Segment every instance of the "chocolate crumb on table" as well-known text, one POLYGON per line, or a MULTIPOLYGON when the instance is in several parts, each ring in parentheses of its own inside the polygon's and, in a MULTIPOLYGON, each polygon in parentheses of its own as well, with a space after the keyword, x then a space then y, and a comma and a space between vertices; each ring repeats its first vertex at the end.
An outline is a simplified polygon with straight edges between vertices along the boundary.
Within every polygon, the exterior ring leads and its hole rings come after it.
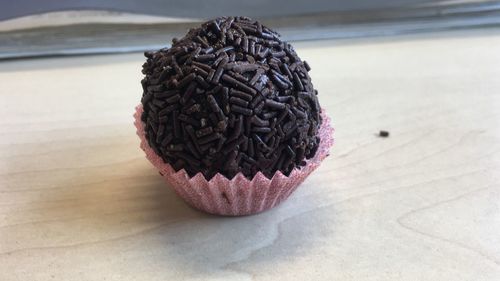
POLYGON ((288 176, 294 168, 304 166, 305 160, 315 156, 320 140, 317 133, 322 122, 317 95, 308 73, 310 66, 299 58, 291 45, 281 40, 279 34, 256 21, 246 17, 222 17, 202 24, 199 28, 191 29, 184 38, 173 40, 173 47, 144 53, 147 58, 142 71, 145 77, 142 81, 143 92, 142 103, 144 111, 141 118, 145 125, 146 137, 151 148, 177 171, 184 168, 191 177, 200 171, 208 180, 218 172, 231 179, 239 172, 250 179, 260 170, 269 179, 278 171, 288 176))
POLYGON ((379 132, 379 136, 382 137, 389 137, 389 132, 387 131, 382 130, 379 132))

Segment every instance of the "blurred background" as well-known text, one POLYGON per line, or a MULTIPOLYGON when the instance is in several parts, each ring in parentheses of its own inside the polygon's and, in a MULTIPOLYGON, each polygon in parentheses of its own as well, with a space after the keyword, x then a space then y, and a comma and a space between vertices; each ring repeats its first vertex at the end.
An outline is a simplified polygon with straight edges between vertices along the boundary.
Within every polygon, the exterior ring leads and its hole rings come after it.
POLYGON ((194 26, 207 19, 222 15, 244 15, 256 18, 280 31, 286 40, 309 40, 379 36, 478 27, 492 27, 500 24, 500 1, 474 0, 447 0, 441 1, 419 0, 357 0, 353 1, 329 0, 291 1, 285 0, 267 1, 263 0, 243 1, 221 0, 204 1, 200 0, 127 0, 123 1, 111 0, 47 0, 43 1, 33 0, 0 0, 0 59, 79 54, 128 52, 159 48, 168 45, 173 37, 180 36, 190 27, 194 26))

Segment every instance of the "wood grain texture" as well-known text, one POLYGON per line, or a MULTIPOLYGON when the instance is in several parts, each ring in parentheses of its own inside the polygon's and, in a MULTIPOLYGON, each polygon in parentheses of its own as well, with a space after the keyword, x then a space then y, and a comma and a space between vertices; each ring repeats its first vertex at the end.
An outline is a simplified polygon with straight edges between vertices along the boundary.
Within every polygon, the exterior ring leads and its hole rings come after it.
POLYGON ((16 61, 0 63, 0 120, 2 127, 0 145, 0 280, 408 280, 500 280, 500 54, 495 46, 500 46, 500 30, 491 30, 356 41, 323 41, 296 44, 299 53, 313 68, 311 75, 320 95, 320 101, 334 121, 336 142, 331 155, 286 202, 274 209, 258 215, 238 218, 215 217, 195 211, 178 199, 148 162, 139 148, 132 121, 133 110, 141 95, 140 78, 141 54, 16 61), (375 135, 381 129, 390 131, 390 138, 380 138, 375 135))

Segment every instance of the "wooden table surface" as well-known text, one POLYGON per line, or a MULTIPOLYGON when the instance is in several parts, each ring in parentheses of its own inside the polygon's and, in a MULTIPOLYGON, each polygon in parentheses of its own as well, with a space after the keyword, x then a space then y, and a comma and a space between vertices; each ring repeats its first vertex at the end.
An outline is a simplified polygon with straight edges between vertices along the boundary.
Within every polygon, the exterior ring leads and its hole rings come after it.
POLYGON ((487 29, 390 38, 296 43, 298 53, 312 65, 313 82, 320 93, 320 102, 334 120, 336 143, 330 156, 284 204, 259 215, 235 218, 211 216, 191 209, 167 187, 140 150, 132 121, 132 113, 141 96, 140 68, 144 58, 139 54, 42 59, 5 62, 0 63, 0 160, 0 280, 377 280, 500 280, 500 51, 500 30, 487 29), (379 130, 390 130, 390 138, 376 137, 379 130))

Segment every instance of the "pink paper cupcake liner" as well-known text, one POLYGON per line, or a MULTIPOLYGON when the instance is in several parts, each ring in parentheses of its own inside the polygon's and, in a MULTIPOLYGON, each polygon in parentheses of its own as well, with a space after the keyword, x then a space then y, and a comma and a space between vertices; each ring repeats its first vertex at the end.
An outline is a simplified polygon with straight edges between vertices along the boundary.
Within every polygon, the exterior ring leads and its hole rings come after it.
POLYGON ((306 165, 295 169, 287 177, 278 170, 270 180, 259 172, 250 180, 240 173, 230 180, 221 174, 217 174, 208 182, 200 172, 191 178, 183 168, 176 172, 169 164, 164 162, 153 150, 147 142, 144 129, 145 125, 140 118, 143 111, 142 105, 138 105, 136 110, 134 123, 141 141, 140 146, 145 153, 148 160, 157 168, 164 179, 185 202, 191 206, 202 211, 213 214, 231 216, 238 216, 255 214, 272 208, 285 200, 305 179, 311 173, 317 168, 323 159, 329 155, 329 150, 334 141, 332 136, 334 131, 330 124, 330 120, 323 109, 322 114, 323 122, 318 132, 321 139, 317 153, 313 158, 306 160, 306 165))

